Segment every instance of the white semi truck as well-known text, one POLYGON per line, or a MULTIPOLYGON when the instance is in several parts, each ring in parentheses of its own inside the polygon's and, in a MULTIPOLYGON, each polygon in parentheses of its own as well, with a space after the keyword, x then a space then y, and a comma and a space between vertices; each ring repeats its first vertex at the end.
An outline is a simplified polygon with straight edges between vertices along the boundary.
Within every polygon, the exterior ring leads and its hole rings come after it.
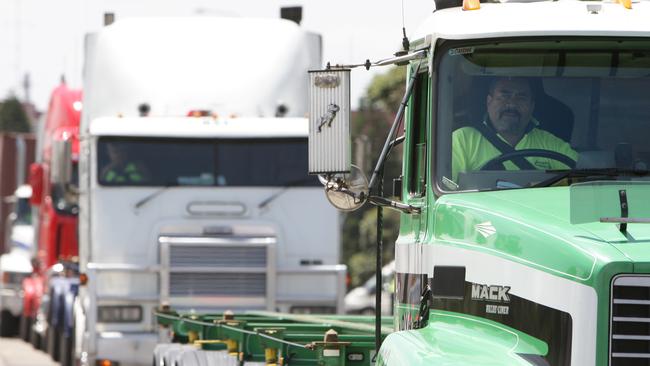
MULTIPOLYGON (((320 65, 321 37, 305 31, 291 21, 273 19, 186 18, 120 20, 87 38, 78 191, 79 204, 80 286, 74 313, 74 355, 83 365, 151 364, 152 349, 160 337, 151 314, 154 308, 164 305, 190 310, 256 309, 300 313, 342 312, 346 267, 339 264, 339 216, 326 200, 317 181, 307 175, 307 70, 320 65), (320 216, 304 215, 303 207, 319 210, 320 216)), ((69 168, 60 166, 62 181, 71 176, 69 168)), ((59 153, 69 154, 64 146, 59 153)))

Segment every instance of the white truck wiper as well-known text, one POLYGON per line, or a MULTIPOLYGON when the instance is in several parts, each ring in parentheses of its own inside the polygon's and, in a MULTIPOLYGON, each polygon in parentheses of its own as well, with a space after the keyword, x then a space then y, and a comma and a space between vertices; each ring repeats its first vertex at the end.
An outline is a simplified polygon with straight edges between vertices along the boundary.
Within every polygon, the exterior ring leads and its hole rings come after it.
POLYGON ((310 177, 304 178, 288 182, 282 185, 281 189, 275 192, 265 199, 261 201, 258 205, 260 209, 265 207, 274 200, 289 189, 289 188, 294 187, 301 186, 305 183, 307 183, 314 180, 316 178, 310 177))
POLYGON ((557 170, 546 170, 547 173, 558 173, 546 180, 531 185, 532 188, 547 187, 552 185, 566 178, 577 177, 599 177, 634 176, 640 177, 649 175, 650 171, 646 169, 630 169, 608 168, 603 169, 579 169, 557 170))
POLYGON ((177 185, 176 183, 170 184, 172 183, 169 183, 165 185, 146 196, 134 204, 134 209, 138 210, 139 209, 148 202, 165 191, 169 188, 177 185))

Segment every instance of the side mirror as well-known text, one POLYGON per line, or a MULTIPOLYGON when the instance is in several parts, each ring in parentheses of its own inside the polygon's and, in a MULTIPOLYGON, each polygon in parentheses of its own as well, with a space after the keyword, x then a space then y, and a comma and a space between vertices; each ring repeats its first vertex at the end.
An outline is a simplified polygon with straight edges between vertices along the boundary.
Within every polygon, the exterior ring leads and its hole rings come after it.
POLYGON ((350 105, 350 69, 336 69, 332 70, 309 71, 310 88, 309 133, 309 174, 329 175, 340 173, 349 173, 351 168, 350 105))
POLYGON ((72 182, 72 146, 71 141, 67 140, 62 141, 54 141, 52 144, 51 167, 50 176, 52 184, 61 184, 66 185, 72 182))
POLYGON ((352 211, 361 207, 367 199, 368 193, 368 185, 367 180, 359 168, 351 164, 350 107, 350 69, 329 69, 309 72, 310 81, 309 156, 309 174, 318 175, 325 188, 326 197, 337 209, 345 211, 352 211))
POLYGON ((30 198, 30 205, 37 206, 41 204, 43 199, 43 166, 39 163, 31 163, 29 170, 29 184, 32 189, 32 194, 30 198))

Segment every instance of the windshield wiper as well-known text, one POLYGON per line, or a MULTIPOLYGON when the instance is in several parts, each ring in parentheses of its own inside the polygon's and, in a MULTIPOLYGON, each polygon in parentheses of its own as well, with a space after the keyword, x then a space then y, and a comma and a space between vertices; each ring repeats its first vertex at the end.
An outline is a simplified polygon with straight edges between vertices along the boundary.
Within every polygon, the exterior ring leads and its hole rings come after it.
POLYGON ((279 190, 275 192, 265 199, 258 204, 258 208, 263 208, 289 189, 289 188, 294 187, 301 186, 305 183, 307 183, 314 180, 316 178, 310 177, 304 178, 288 182, 282 185, 283 187, 279 190))
POLYGON ((134 208, 136 210, 140 208, 148 202, 165 191, 169 188, 178 185, 175 183, 168 183, 163 186, 157 190, 151 193, 135 203, 134 208))
POLYGON ((552 185, 566 178, 605 177, 630 176, 640 177, 649 175, 650 171, 646 169, 630 169, 608 168, 603 169, 581 169, 559 170, 546 170, 547 173, 557 173, 557 174, 545 180, 532 185, 531 186, 532 188, 547 187, 552 185))

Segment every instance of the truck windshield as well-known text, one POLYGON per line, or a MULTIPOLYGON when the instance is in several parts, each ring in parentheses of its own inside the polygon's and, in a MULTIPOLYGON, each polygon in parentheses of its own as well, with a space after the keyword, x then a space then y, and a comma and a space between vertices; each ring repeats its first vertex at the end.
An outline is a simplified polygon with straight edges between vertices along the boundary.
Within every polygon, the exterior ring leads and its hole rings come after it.
POLYGON ((21 225, 32 225, 32 213, 31 206, 29 202, 29 198, 18 198, 16 202, 15 212, 16 214, 16 218, 15 223, 21 225))
MULTIPOLYGON (((646 39, 544 39, 492 40, 476 44, 453 42, 438 56, 439 73, 434 81, 436 141, 436 184, 441 191, 486 190, 533 187, 549 181, 562 170, 571 182, 589 179, 618 179, 626 174, 626 179, 647 179, 647 169, 650 165, 650 93, 650 40, 646 39), (565 172, 582 172, 574 176, 565 172), (631 174, 641 170, 646 174, 631 174)), ((559 184, 566 184, 567 180, 558 180, 559 184)))
POLYGON ((313 186, 320 185, 315 177, 308 177, 307 150, 307 138, 222 139, 132 138, 118 137, 102 137, 98 143, 98 180, 101 185, 112 186, 282 186, 289 184, 304 186, 313 186))

